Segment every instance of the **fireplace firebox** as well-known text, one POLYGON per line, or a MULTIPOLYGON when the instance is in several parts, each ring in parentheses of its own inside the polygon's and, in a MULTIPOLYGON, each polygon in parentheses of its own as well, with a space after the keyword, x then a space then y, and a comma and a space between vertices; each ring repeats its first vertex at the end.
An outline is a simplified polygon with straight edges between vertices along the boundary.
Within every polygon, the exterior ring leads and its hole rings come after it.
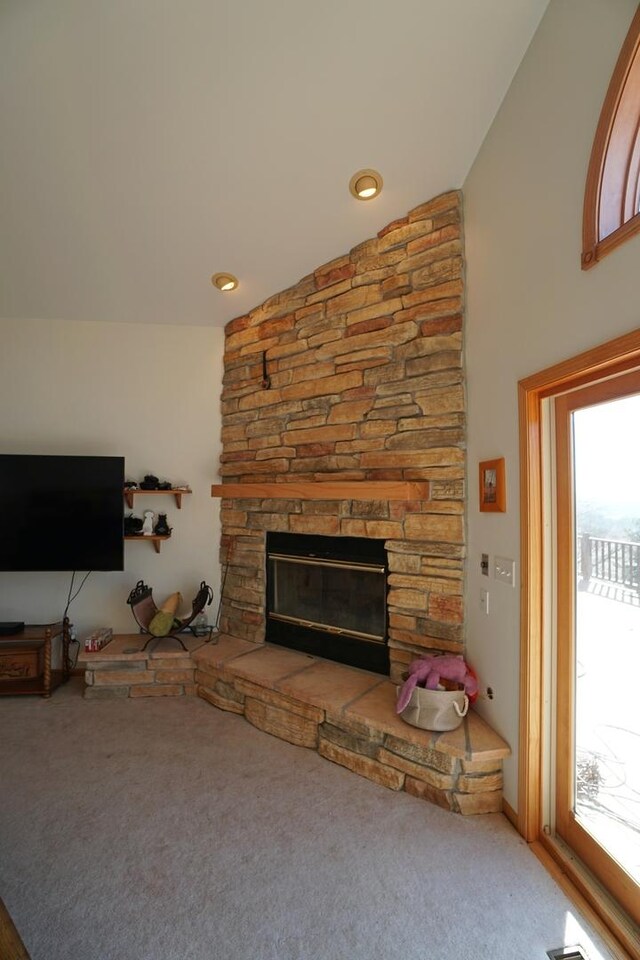
POLYGON ((384 674, 389 675, 389 654, 387 640, 387 556, 382 539, 289 534, 267 532, 267 598, 266 641, 384 674))

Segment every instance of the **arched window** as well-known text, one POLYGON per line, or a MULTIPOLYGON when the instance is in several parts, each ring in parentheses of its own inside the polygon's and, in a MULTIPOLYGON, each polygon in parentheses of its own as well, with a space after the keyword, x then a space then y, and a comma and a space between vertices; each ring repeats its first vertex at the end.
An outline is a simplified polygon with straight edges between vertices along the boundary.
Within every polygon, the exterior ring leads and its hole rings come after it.
POLYGON ((593 145, 587 177, 584 205, 582 267, 588 269, 632 235, 640 231, 640 6, 632 22, 617 62, 602 109, 593 145))

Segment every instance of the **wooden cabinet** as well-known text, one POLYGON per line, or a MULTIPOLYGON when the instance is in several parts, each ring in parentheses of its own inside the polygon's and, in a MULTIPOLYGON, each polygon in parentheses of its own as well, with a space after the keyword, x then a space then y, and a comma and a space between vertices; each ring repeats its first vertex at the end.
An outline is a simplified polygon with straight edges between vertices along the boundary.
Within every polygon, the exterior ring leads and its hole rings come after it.
POLYGON ((0 695, 39 694, 48 698, 54 690, 69 678, 69 644, 70 640, 69 621, 66 619, 55 623, 25 626, 24 630, 16 634, 0 637, 0 695), (52 668, 53 644, 58 644, 61 660, 60 667, 52 668))

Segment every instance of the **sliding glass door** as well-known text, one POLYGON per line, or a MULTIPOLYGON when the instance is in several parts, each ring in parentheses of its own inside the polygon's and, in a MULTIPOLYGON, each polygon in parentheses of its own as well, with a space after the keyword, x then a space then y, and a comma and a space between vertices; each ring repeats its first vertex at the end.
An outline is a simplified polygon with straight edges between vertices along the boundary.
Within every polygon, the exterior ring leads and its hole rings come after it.
POLYGON ((557 572, 556 831, 635 920, 640 923, 640 373, 632 372, 555 397, 556 467, 557 512, 556 516, 557 572))

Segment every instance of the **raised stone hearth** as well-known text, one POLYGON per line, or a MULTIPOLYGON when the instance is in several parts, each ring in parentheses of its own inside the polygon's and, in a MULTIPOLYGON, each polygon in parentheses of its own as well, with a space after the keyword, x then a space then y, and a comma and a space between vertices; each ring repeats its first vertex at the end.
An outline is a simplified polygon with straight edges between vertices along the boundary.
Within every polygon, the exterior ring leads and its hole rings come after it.
POLYGON ((174 640, 166 639, 151 642, 145 651, 143 647, 149 637, 138 633, 117 635, 103 648, 96 652, 81 651, 77 664, 85 669, 85 688, 84 695, 86 699, 101 699, 179 696, 194 694, 196 690, 194 680, 194 665, 190 653, 202 645, 202 639, 184 635, 182 639, 187 649, 186 653, 174 640))
POLYGON ((294 744, 319 751, 320 755, 388 788, 401 790, 463 815, 497 812, 502 809, 502 759, 510 754, 509 746, 472 710, 457 730, 439 734, 420 730, 405 723, 395 712, 396 685, 376 674, 310 656, 300 652, 223 636, 217 643, 204 645, 193 653, 197 694, 218 708, 244 716, 255 727, 294 744))
POLYGON ((201 639, 184 636, 187 654, 169 640, 162 640, 155 649, 143 651, 144 635, 118 635, 100 652, 80 654, 79 662, 85 669, 85 699, 102 699, 180 696, 196 693, 215 707, 244 716, 256 728, 294 744, 316 750, 322 756, 388 788, 405 792, 465 815, 500 811, 502 807, 502 759, 510 754, 509 746, 472 710, 457 730, 435 734, 409 726, 395 713, 396 685, 380 675, 284 648, 223 636, 214 643, 203 644, 201 639))

